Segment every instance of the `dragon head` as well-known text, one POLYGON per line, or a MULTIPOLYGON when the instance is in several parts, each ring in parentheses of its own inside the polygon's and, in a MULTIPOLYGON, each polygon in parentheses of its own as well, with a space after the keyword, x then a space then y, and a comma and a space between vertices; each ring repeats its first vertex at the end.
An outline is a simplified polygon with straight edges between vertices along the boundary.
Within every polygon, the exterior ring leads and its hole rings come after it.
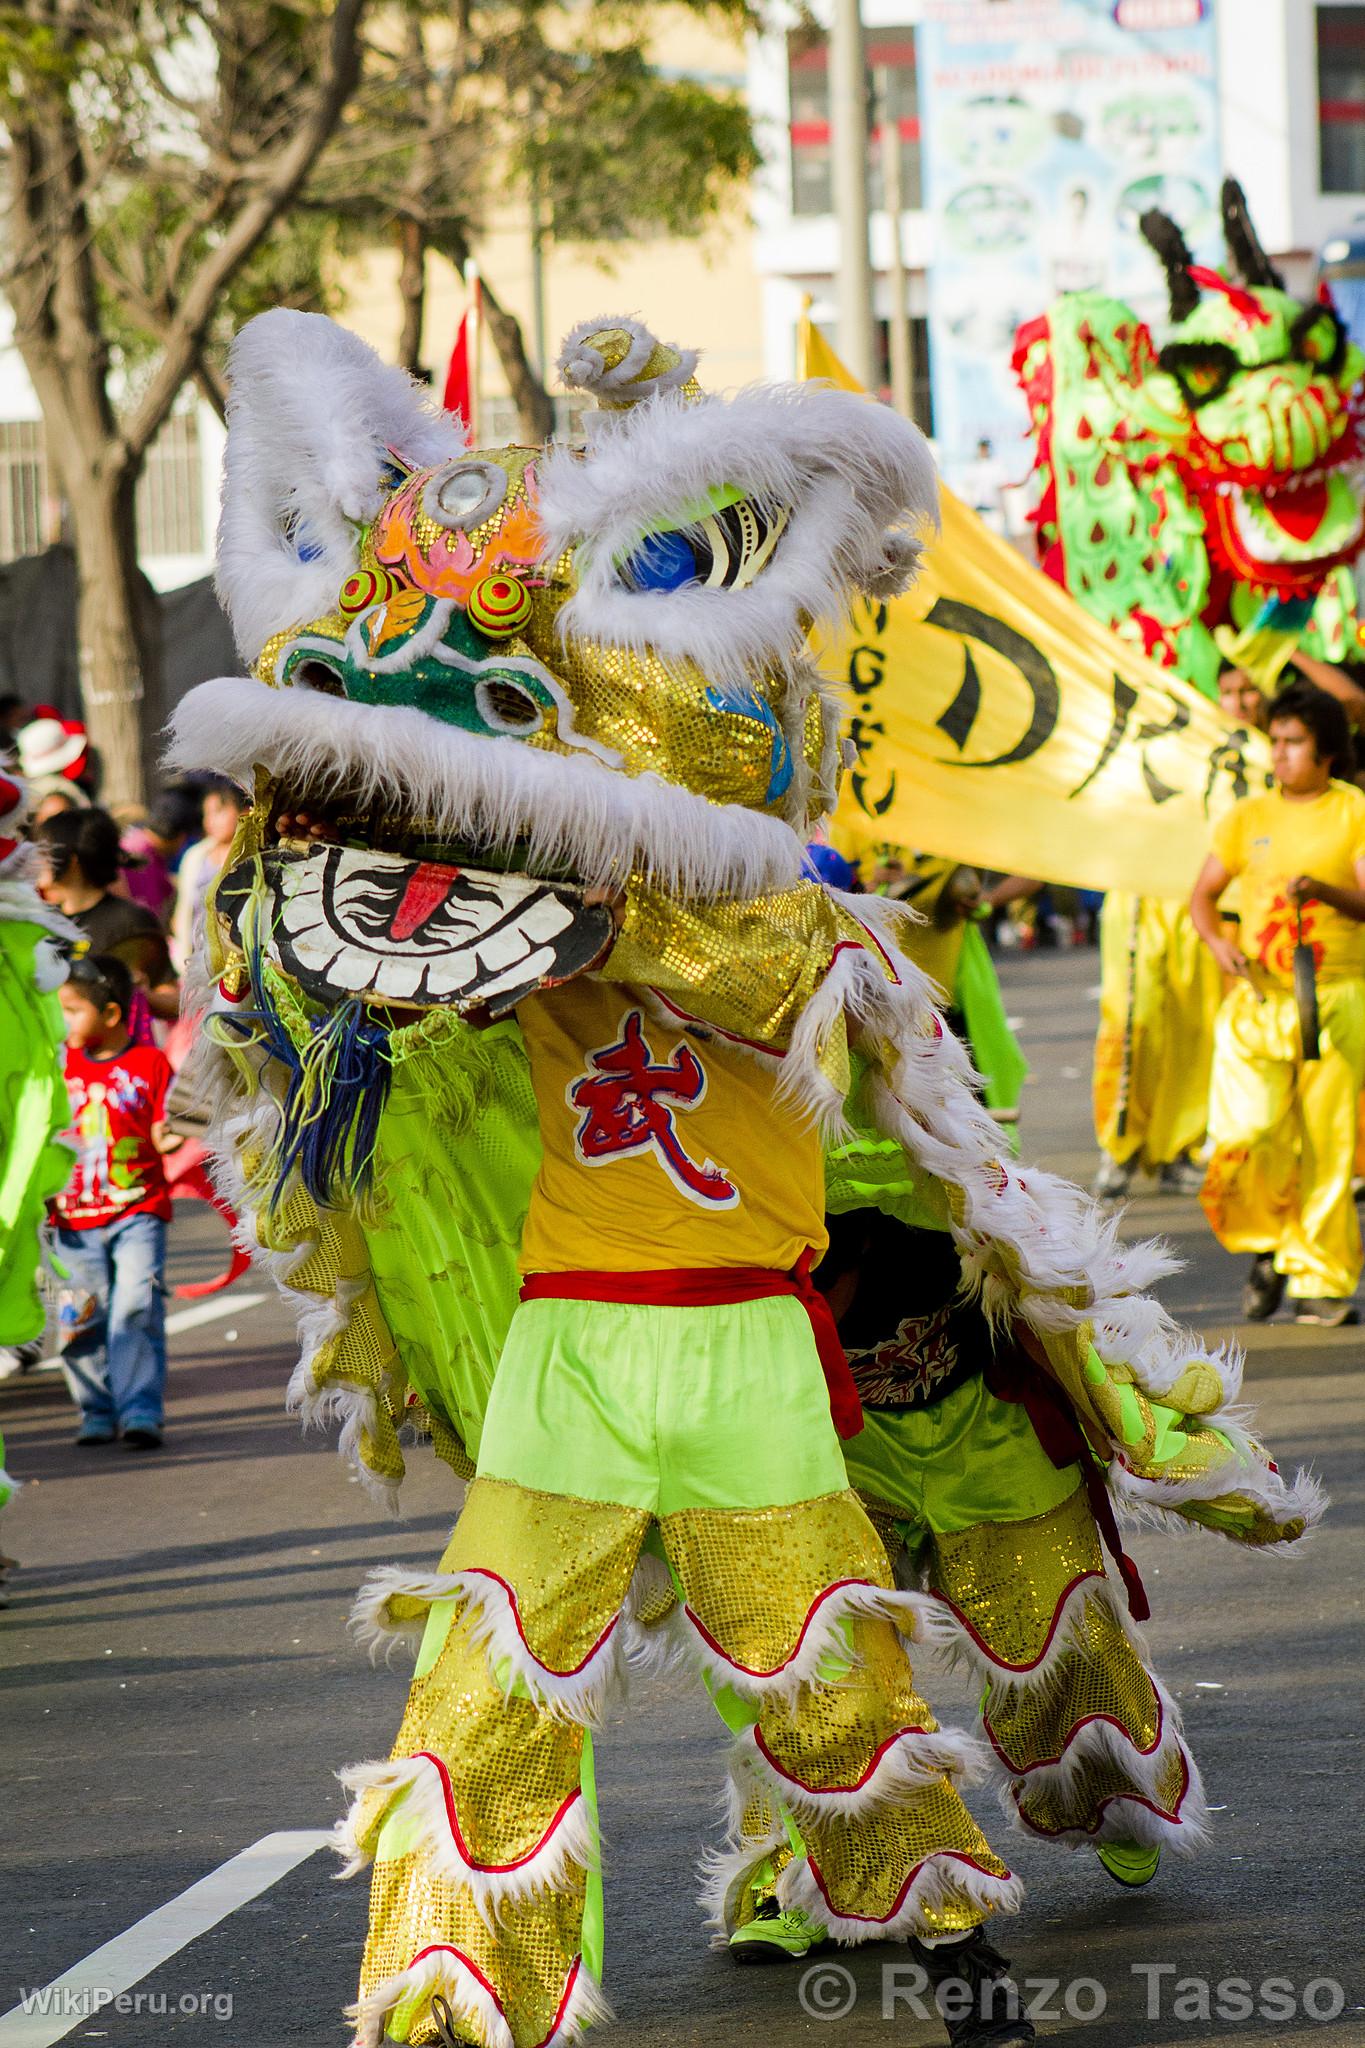
POLYGON ((1359 553, 1365 533, 1359 483, 1365 459, 1357 434, 1356 411, 1365 360, 1330 303, 1299 301, 1289 294, 1254 233, 1240 186, 1228 179, 1223 190, 1224 223, 1230 257, 1229 276, 1195 265, 1177 226, 1162 214, 1146 214, 1142 226, 1167 271, 1173 326, 1140 390, 1142 426, 1169 449, 1202 506, 1211 558, 1238 581, 1268 588, 1280 596, 1315 597, 1329 568, 1359 553))
POLYGON ((255 806, 217 900, 229 950, 254 946, 316 1005, 507 1010, 525 993, 593 965, 611 939, 611 913, 592 898, 638 879, 693 900, 741 897, 795 880, 809 823, 832 802, 839 765, 838 712, 805 651, 809 626, 864 592, 898 588, 914 568, 913 523, 933 518, 933 468, 921 437, 881 406, 822 386, 756 387, 724 400, 699 390, 693 352, 662 345, 633 319, 590 321, 570 334, 558 363, 565 385, 595 402, 584 446, 466 448, 461 426, 354 336, 322 317, 281 310, 253 320, 234 344, 218 584, 252 678, 201 685, 177 713, 172 759, 229 773, 255 793, 255 806))

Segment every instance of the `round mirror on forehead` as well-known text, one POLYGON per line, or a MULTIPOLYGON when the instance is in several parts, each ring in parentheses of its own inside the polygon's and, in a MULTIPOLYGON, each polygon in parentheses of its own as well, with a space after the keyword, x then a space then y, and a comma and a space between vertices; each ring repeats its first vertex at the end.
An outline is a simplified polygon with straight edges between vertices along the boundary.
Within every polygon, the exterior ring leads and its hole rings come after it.
POLYGON ((495 464, 475 459, 462 459, 437 472, 426 484, 422 497, 423 510, 440 525, 467 530, 476 528, 495 513, 505 498, 509 483, 507 472, 495 464))

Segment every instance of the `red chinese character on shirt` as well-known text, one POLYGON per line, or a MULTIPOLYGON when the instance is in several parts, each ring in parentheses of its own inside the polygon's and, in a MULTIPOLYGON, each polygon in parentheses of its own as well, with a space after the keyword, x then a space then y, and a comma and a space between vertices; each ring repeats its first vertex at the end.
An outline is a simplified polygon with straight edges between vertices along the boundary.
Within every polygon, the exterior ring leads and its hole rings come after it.
POLYGON ((679 1043, 667 1061, 656 1063, 643 1032, 642 1013, 637 1009, 625 1015, 621 1037, 614 1045, 588 1052, 589 1073, 570 1084, 566 1092, 569 1105, 583 1114, 575 1132, 575 1150, 586 1164, 599 1165, 649 1149, 681 1192, 702 1206, 724 1208, 737 1205, 739 1191, 709 1159, 699 1165, 686 1154, 677 1132, 673 1110, 697 1107, 706 1094, 707 1076, 699 1058, 689 1046, 679 1043))

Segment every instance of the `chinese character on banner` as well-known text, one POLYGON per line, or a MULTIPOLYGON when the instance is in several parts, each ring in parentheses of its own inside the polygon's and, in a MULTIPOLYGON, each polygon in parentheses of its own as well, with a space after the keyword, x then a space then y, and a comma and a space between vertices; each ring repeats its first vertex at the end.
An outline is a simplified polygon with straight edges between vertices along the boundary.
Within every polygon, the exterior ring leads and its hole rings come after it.
POLYGON ((575 1149, 583 1163, 594 1166, 651 1150, 673 1184, 690 1200, 709 1208, 733 1208, 740 1200, 738 1189, 710 1159, 698 1165, 684 1149, 676 1128, 675 1111, 696 1108, 706 1095, 707 1079, 701 1060, 691 1047, 679 1043, 666 1061, 656 1062, 643 1031, 642 1013, 636 1008, 624 1017, 621 1037, 615 1044, 588 1052, 589 1072, 571 1084, 566 1093, 570 1106, 582 1113, 575 1134, 575 1149))

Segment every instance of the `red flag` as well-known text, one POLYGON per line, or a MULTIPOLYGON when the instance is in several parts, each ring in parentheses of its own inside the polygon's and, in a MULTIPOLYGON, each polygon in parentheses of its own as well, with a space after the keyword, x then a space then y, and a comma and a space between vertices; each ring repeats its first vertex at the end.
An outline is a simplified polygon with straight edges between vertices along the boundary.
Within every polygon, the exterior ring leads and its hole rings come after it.
POLYGON ((443 396, 443 404, 446 410, 458 415, 465 428, 466 441, 469 441, 472 421, 472 395, 470 371, 470 334, 471 314, 467 309, 460 322, 449 362, 443 396))

